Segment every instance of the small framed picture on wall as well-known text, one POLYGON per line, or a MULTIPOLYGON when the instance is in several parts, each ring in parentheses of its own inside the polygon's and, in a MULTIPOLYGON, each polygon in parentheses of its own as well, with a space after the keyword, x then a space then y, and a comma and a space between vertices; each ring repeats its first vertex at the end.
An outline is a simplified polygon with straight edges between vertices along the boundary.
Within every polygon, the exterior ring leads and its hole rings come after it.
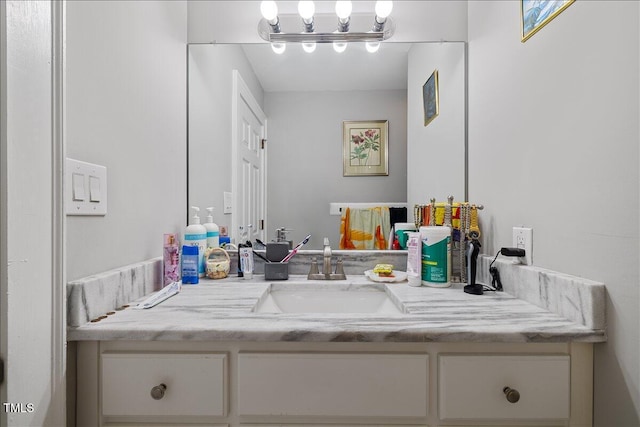
POLYGON ((369 121, 343 121, 343 176, 363 176, 388 175, 388 120, 373 120, 369 121))
POLYGON ((426 126, 438 116, 439 112, 439 90, 438 71, 436 68, 423 86, 423 95, 424 117, 424 126, 426 126))

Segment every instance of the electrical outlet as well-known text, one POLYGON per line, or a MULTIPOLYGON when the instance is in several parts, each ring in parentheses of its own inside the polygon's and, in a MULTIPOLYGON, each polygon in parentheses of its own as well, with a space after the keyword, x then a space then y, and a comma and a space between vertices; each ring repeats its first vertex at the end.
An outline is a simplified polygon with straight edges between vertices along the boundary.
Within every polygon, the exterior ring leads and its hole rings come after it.
POLYGON ((532 234, 532 228, 518 227, 513 227, 513 246, 519 248, 525 249, 525 257, 518 257, 519 263, 527 265, 532 265, 533 261, 533 256, 532 249, 533 251, 532 234))

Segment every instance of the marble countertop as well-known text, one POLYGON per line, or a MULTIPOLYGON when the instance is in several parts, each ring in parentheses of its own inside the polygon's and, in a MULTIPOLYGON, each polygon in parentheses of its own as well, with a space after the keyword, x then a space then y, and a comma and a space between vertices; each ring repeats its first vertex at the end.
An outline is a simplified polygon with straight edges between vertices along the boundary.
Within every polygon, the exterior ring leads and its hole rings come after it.
POLYGON ((372 282, 363 276, 348 276, 347 280, 338 282, 307 281, 305 276, 291 276, 287 282, 266 282, 262 275, 255 275, 251 281, 232 277, 220 280, 202 279, 199 285, 185 285, 179 294, 150 309, 142 310, 129 307, 118 311, 95 323, 87 323, 68 329, 68 341, 93 340, 237 341, 394 342, 600 342, 606 341, 605 329, 593 329, 503 292, 486 292, 481 296, 470 295, 463 292, 461 284, 449 288, 411 287, 405 282, 385 284, 389 298, 404 305, 405 313, 392 315, 323 313, 257 313, 252 310, 260 300, 266 297, 272 283, 286 283, 295 286, 295 282, 313 283, 323 287, 339 284, 340 289, 372 282))

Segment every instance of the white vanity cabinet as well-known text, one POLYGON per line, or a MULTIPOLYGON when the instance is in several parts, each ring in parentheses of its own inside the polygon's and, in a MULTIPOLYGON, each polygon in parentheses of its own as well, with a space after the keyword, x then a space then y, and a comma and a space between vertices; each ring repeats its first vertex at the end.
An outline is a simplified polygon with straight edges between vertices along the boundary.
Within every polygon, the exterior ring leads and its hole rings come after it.
POLYGON ((479 343, 331 343, 305 342, 81 341, 77 343, 76 426, 204 425, 209 426, 404 426, 592 426, 592 344, 578 343, 501 344, 479 343))
POLYGON ((570 416, 570 357, 566 355, 440 355, 438 367, 439 379, 438 390, 440 420, 568 420, 570 416))
POLYGON ((100 388, 102 412, 103 416, 174 416, 181 417, 200 416, 221 417, 226 415, 227 357, 225 353, 173 353, 151 352, 106 352, 101 355, 100 388))
POLYGON ((238 414, 242 416, 265 417, 283 415, 301 417, 369 417, 418 418, 427 416, 428 388, 428 354, 350 353, 242 353, 238 354, 238 414))

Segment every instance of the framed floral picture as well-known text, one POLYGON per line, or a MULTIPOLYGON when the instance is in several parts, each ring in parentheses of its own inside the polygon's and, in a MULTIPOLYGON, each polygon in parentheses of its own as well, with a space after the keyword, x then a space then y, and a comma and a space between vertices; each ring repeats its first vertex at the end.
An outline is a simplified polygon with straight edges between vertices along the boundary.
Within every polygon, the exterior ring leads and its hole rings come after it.
POLYGON ((438 116, 439 112, 439 91, 438 70, 435 69, 423 86, 423 98, 424 120, 424 126, 426 126, 438 116))
POLYGON ((521 0, 521 22, 522 36, 521 41, 524 42, 532 36, 569 6, 575 1, 573 0, 521 0))
POLYGON ((343 176, 371 176, 388 175, 388 120, 374 120, 370 121, 343 121, 343 176))

